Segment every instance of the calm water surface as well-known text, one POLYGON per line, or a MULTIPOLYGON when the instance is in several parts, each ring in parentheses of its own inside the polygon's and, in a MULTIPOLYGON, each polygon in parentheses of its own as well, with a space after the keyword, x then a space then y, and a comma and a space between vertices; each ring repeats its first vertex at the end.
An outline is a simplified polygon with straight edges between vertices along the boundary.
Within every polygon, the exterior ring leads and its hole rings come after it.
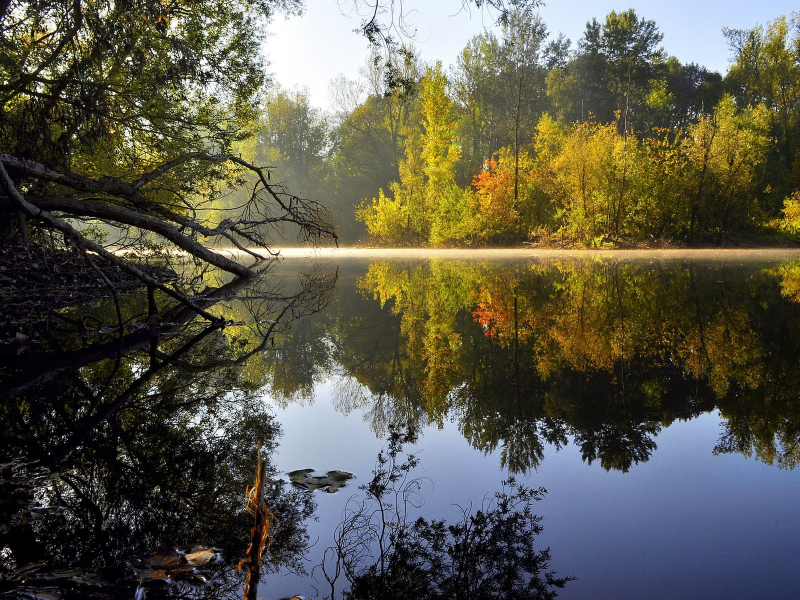
MULTIPOLYGON (((477 507, 509 478, 548 492, 534 507, 544 529, 534 543, 551 551, 549 569, 574 578, 558 595, 568 598, 791 598, 800 587, 800 479, 796 469, 800 448, 800 257, 791 253, 716 254, 443 254, 290 256, 268 277, 287 282, 280 292, 249 291, 216 307, 241 325, 207 334, 132 393, 130 388, 154 360, 146 345, 133 346, 126 358, 74 364, 82 344, 73 347, 73 363, 44 377, 41 357, 6 368, 5 455, 44 457, 50 480, 37 482, 32 495, 41 506, 61 506, 59 513, 3 536, 5 574, 37 558, 60 568, 104 564, 153 550, 168 540, 181 549, 198 542, 216 546, 230 556, 247 547, 247 518, 240 499, 251 472, 253 438, 265 439, 273 478, 289 481, 288 472, 313 468, 312 476, 340 470, 356 476, 334 494, 275 485, 271 501, 287 525, 274 549, 274 562, 285 565, 261 583, 259 598, 329 594, 318 568, 311 577, 292 574, 289 565, 309 572, 321 561, 348 502, 361 497, 392 425, 401 424, 420 433, 405 449, 418 455, 422 505, 411 515, 457 522, 463 508, 477 507), (335 285, 284 312, 264 345, 259 341, 302 279, 300 271, 319 282, 334 274, 335 285), (303 522, 311 549, 301 556, 303 522), (313 499, 315 520, 306 518, 313 499)), ((203 332, 199 329, 161 337, 159 349, 166 357, 203 332)))
MULTIPOLYGON (((545 518, 541 542, 551 548, 553 569, 577 577, 559 594, 566 598, 791 598, 800 584, 800 480, 794 470, 798 449, 800 271, 796 262, 754 260, 751 256, 659 260, 647 255, 635 260, 607 258, 508 261, 382 260, 344 264, 334 302, 315 322, 318 333, 303 338, 307 352, 318 338, 325 339, 327 360, 314 374, 314 383, 292 394, 267 392, 286 431, 276 460, 282 468, 346 469, 367 478, 381 444, 383 423, 400 414, 418 419, 423 432, 417 447, 434 489, 426 490, 424 514, 457 519, 457 505, 476 504, 513 471, 527 484, 549 490, 536 509, 545 518)), ((323 547, 348 498, 342 493, 319 497, 318 515, 326 515, 310 529, 323 547)))

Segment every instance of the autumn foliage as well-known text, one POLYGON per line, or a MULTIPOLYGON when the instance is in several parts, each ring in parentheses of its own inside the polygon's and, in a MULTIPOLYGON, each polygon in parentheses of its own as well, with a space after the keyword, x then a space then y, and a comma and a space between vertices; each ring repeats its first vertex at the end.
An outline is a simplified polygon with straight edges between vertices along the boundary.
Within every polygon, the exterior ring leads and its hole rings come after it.
POLYGON ((796 195, 800 185, 800 104, 800 67, 795 55, 800 43, 800 20, 783 18, 750 30, 725 30, 735 58, 727 79, 693 65, 682 65, 657 46, 663 37, 654 23, 628 11, 609 14, 604 22, 591 21, 577 51, 569 54, 569 42, 560 38, 545 46, 546 31, 538 18, 518 16, 515 28, 527 28, 525 35, 509 27, 500 38, 488 33, 472 39, 446 76, 439 63, 424 75, 405 130, 405 158, 399 165, 400 178, 358 211, 373 244, 449 246, 512 245, 524 242, 568 246, 630 246, 642 243, 725 243, 734 235, 758 236, 778 230, 797 234, 796 195))

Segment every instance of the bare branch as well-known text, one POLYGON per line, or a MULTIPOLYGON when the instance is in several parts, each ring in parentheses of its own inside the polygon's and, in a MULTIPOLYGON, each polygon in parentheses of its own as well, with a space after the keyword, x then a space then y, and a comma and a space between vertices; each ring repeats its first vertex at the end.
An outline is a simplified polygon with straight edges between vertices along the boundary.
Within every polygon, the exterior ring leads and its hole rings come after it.
POLYGON ((220 323, 221 319, 209 313, 191 301, 182 294, 172 289, 145 273, 129 262, 109 252, 100 245, 87 239, 69 224, 28 202, 24 198, 17 190, 0 159, 0 183, 9 195, 29 217, 42 221, 48 226, 65 234, 82 250, 89 250, 97 254, 109 262, 118 266, 142 281, 159 289, 180 302, 213 323, 220 323))

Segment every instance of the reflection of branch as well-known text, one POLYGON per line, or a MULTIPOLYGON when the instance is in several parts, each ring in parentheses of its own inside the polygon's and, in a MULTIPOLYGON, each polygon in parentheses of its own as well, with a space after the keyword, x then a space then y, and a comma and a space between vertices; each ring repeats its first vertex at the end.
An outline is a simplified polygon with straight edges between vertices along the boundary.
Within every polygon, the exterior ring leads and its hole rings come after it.
POLYGON ((178 350, 163 361, 148 369, 123 392, 112 401, 93 414, 79 421, 73 428, 74 433, 62 444, 49 452, 48 457, 41 462, 47 466, 55 465, 82 443, 94 430, 98 426, 117 412, 157 374, 184 355, 206 337, 220 328, 217 324, 212 323, 178 350))
MULTIPOLYGON (((150 334, 147 329, 141 329, 130 334, 122 336, 111 342, 95 345, 72 352, 44 353, 37 357, 36 368, 17 381, 6 381, 0 394, 0 399, 13 398, 34 386, 43 384, 63 374, 97 362, 145 347, 150 342, 150 334)), ((195 309, 180 306, 163 314, 163 322, 168 325, 162 326, 162 334, 176 332, 196 317, 195 309)), ((234 294, 242 288, 246 280, 238 278, 225 285, 210 292, 197 302, 206 308, 234 294)))
POLYGON ((325 550, 322 563, 318 566, 331 588, 331 593, 334 598, 336 581, 343 572, 347 580, 352 583, 366 567, 368 563, 374 560, 378 576, 383 577, 386 573, 388 558, 394 548, 398 533, 407 528, 409 507, 418 508, 422 505, 419 493, 422 479, 410 477, 419 460, 412 454, 403 454, 402 445, 416 441, 416 432, 411 429, 403 431, 391 426, 387 447, 379 453, 371 481, 359 487, 367 496, 361 501, 354 496, 349 499, 343 512, 342 520, 334 533, 334 546, 325 550), (378 555, 376 560, 371 549, 375 543, 378 547, 378 555), (327 564, 329 552, 332 559, 332 567, 327 564))
POLYGON ((257 466, 254 487, 248 491, 247 511, 254 515, 254 524, 251 530, 251 538, 250 545, 247 550, 247 557, 240 562, 237 569, 249 569, 244 590, 244 600, 256 600, 257 596, 262 556, 264 552, 269 553, 268 538, 271 542, 270 532, 276 516, 266 505, 264 497, 264 489, 266 481, 266 470, 267 464, 261 460, 261 441, 259 440, 257 447, 257 466))
POLYGON ((90 266, 100 277, 109 290, 112 295, 117 316, 119 336, 124 336, 124 323, 121 310, 118 292, 113 284, 102 270, 97 267, 90 255, 83 251, 83 256, 90 266))
MULTIPOLYGON (((217 319, 174 352, 167 355, 159 353, 160 362, 154 363, 121 393, 74 424, 66 440, 56 446, 42 462, 49 465, 55 464, 81 445, 93 430, 116 413, 150 385, 154 377, 168 367, 183 364, 183 359, 208 336, 225 325, 224 319, 217 319)), ((35 386, 70 371, 92 364, 120 353, 145 348, 150 342, 151 334, 146 328, 108 343, 59 356, 42 355, 43 367, 38 371, 11 385, 4 386, 0 397, 13 397, 35 386)), ((312 285, 292 297, 288 297, 275 318, 270 320, 270 326, 262 332, 263 338, 256 348, 240 357, 232 359, 220 358, 212 353, 201 366, 187 368, 202 372, 211 369, 235 367, 241 365, 258 352, 263 350, 278 325, 284 322, 287 318, 305 314, 303 307, 310 304, 312 311, 322 305, 335 280, 321 278, 311 280, 312 285)), ((178 306, 164 313, 164 333, 174 333, 193 321, 196 313, 191 309, 178 306)), ((201 299, 204 306, 235 296, 249 280, 239 278, 209 293, 201 299)))
POLYGON ((211 368, 230 367, 244 364, 254 356, 265 350, 268 344, 273 343, 272 336, 279 324, 287 325, 307 315, 316 313, 324 309, 330 298, 330 293, 333 289, 338 278, 338 269, 332 276, 310 277, 306 280, 303 291, 298 294, 291 296, 257 295, 244 297, 240 294, 235 297, 238 302, 253 302, 258 306, 262 306, 265 301, 285 303, 285 305, 273 319, 260 319, 254 310, 249 310, 250 314, 254 319, 254 325, 247 327, 260 338, 261 342, 251 349, 236 358, 216 358, 200 366, 187 368, 200 371, 211 368), (268 324, 268 328, 264 330, 259 326, 263 324, 268 324))
POLYGON ((545 488, 532 489, 517 484, 513 476, 504 482, 500 491, 486 495, 479 509, 461 508, 461 518, 452 525, 440 520, 409 519, 408 506, 418 507, 418 480, 408 477, 418 463, 413 455, 400 456, 403 443, 413 441, 413 437, 393 430, 386 451, 380 453, 372 481, 359 488, 367 494, 365 500, 350 499, 334 536, 334 546, 325 551, 320 568, 331 589, 331 598, 335 597, 335 583, 343 573, 351 587, 344 595, 349 598, 478 598, 536 598, 552 600, 572 577, 555 578, 555 572, 547 570, 550 559, 550 549, 535 550, 536 537, 542 532, 541 517, 532 512, 533 504, 544 498, 545 488), (384 542, 381 538, 383 529, 390 531, 384 542))

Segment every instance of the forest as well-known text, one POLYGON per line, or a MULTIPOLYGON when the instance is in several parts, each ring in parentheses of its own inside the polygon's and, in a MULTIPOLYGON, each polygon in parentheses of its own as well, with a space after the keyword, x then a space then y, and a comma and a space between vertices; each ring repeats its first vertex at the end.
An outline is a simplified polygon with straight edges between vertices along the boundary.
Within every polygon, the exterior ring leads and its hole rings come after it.
POLYGON ((663 36, 656 23, 630 10, 591 20, 578 43, 548 33, 547 26, 532 9, 511 10, 497 33, 488 30, 468 41, 453 65, 423 64, 412 45, 396 46, 389 59, 377 51, 364 63, 359 80, 335 79, 330 88, 337 109, 333 115, 312 106, 307 90, 273 88, 264 109, 264 127, 252 143, 251 152, 305 192, 330 206, 345 244, 362 242, 384 246, 499 246, 529 243, 544 246, 722 245, 794 239, 800 230, 800 147, 800 16, 785 16, 749 29, 725 29, 733 60, 726 76, 669 56, 661 46, 663 36))
MULTIPOLYGON (((547 448, 577 447, 578 460, 618 475, 652 459, 671 425, 712 414, 722 426, 713 454, 738 455, 791 471, 800 463, 800 263, 764 253, 712 253, 726 259, 606 259, 601 252, 579 262, 553 251, 540 261, 444 260, 277 260, 281 248, 294 243, 474 248, 491 246, 596 247, 800 244, 800 13, 742 30, 725 30, 733 61, 726 75, 668 56, 657 24, 629 9, 592 20, 577 43, 552 34, 536 12, 540 0, 464 0, 462 5, 488 10, 496 26, 469 40, 454 64, 424 63, 409 39, 392 38, 392 17, 403 0, 339 0, 369 10, 358 29, 371 49, 358 80, 333 80, 334 112, 314 108, 307 90, 283 89, 271 79, 264 51, 267 25, 277 16, 303 13, 305 0, 0 0, 0 430, 0 598, 257 597, 259 580, 273 597, 291 597, 264 585, 272 572, 304 572, 317 516, 315 499, 291 474, 315 472, 310 464, 280 465, 278 408, 312 402, 326 383, 336 412, 361 412, 372 432, 388 441, 371 475, 348 464, 342 448, 360 450, 356 437, 325 448, 353 492, 317 569, 348 598, 550 598, 573 577, 550 571, 539 518, 531 509, 546 491, 514 482, 537 472, 547 448), (401 446, 449 423, 474 451, 496 458, 509 480, 455 520, 406 519, 417 459, 401 446)), ((756 540, 754 563, 770 558, 756 540)), ((296 439, 315 444, 310 426, 296 439)))
POLYGON ((308 241, 389 246, 513 246, 525 244, 553 247, 796 244, 800 228, 800 108, 800 18, 796 13, 747 29, 725 29, 733 61, 725 76, 666 54, 658 25, 631 9, 590 20, 577 43, 551 32, 536 12, 536 1, 475 3, 493 7, 496 25, 468 41, 452 65, 423 63, 410 39, 392 39, 380 14, 392 2, 375 2, 376 12, 360 26, 372 49, 356 81, 339 76, 330 85, 335 111, 315 109, 306 89, 284 89, 271 79, 262 52, 265 25, 277 14, 295 14, 305 9, 302 1, 235 3, 223 9, 208 0, 191 10, 150 1, 134 7, 125 1, 86 6, 59 1, 35 5, 21 0, 3 4, 0 109, 2 235, 23 242, 77 247, 158 288, 157 282, 104 248, 179 248, 205 263, 247 278, 254 272, 208 247, 236 247, 256 260, 270 257, 265 248, 308 241))

